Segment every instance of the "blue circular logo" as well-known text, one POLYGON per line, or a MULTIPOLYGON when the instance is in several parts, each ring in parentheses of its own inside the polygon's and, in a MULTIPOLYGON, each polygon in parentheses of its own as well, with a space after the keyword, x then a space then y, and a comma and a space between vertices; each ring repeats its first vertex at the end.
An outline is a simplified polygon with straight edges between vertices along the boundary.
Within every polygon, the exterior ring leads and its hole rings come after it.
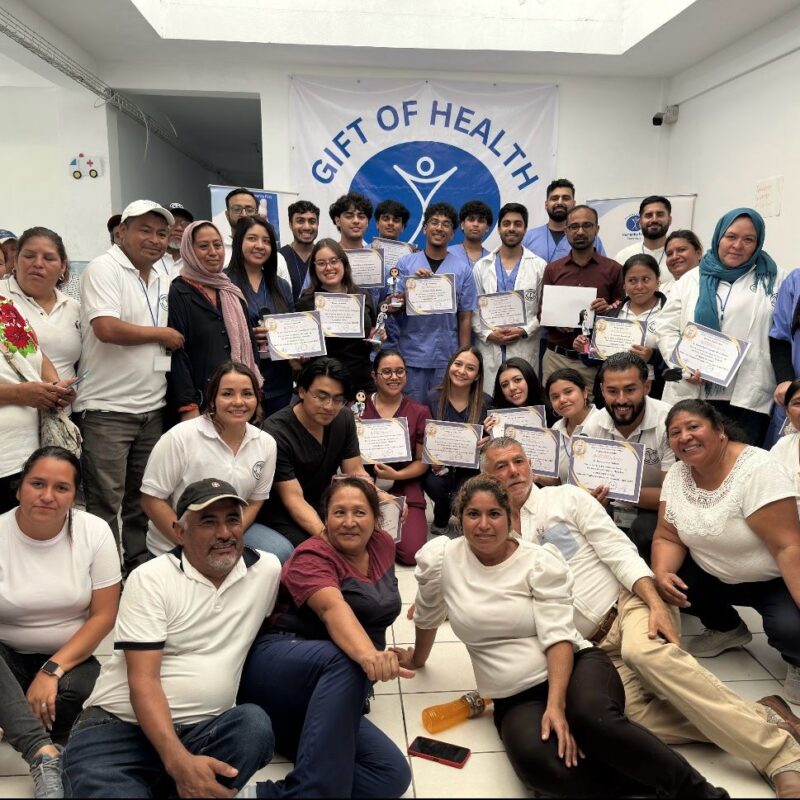
POLYGON ((626 229, 631 232, 635 233, 640 231, 640 218, 639 214, 631 214, 626 218, 625 223, 626 229))
MULTIPOLYGON (((452 145, 429 141, 416 141, 391 146, 373 156, 364 163, 353 178, 349 190, 364 194, 376 205, 383 200, 392 199, 404 204, 410 211, 410 218, 401 239, 423 246, 422 222, 425 209, 430 205, 440 202, 449 202, 457 211, 466 201, 479 198, 491 207, 496 218, 501 204, 499 187, 488 168, 470 153, 452 145)), ((373 219, 365 235, 367 242, 378 233, 373 219)), ((452 243, 460 242, 463 237, 458 229, 452 243)))

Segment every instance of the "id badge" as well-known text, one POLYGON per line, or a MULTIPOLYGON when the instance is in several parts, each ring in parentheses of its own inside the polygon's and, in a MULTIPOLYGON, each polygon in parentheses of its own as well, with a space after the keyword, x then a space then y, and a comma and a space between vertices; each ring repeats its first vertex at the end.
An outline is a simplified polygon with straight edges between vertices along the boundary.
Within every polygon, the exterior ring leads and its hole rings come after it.
POLYGON ((171 355, 165 355, 159 354, 154 357, 154 372, 169 372, 171 368, 171 355))
POLYGON ((616 526, 622 530, 627 532, 636 518, 638 513, 635 507, 613 505, 613 520, 616 526))

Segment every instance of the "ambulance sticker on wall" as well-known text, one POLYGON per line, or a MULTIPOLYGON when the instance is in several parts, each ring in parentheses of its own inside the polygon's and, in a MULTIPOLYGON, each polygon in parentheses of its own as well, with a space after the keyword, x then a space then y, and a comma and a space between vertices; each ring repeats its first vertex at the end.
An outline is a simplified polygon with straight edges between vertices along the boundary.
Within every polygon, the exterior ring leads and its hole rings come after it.
POLYGON ((103 174, 103 168, 101 160, 97 157, 80 153, 69 164, 69 170, 73 178, 79 179, 85 176, 92 178, 96 178, 103 174))

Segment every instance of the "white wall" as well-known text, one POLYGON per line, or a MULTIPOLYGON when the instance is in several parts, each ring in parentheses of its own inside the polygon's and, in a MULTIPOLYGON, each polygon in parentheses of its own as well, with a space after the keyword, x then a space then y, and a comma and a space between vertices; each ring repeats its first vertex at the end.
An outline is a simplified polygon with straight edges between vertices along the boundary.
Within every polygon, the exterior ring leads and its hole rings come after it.
POLYGON ((748 37, 733 48, 722 51, 672 80, 668 92, 668 102, 681 104, 679 121, 665 130, 666 161, 664 171, 670 181, 698 194, 694 228, 707 247, 717 220, 727 211, 735 207, 755 205, 755 181, 779 175, 784 176, 781 216, 767 218, 766 248, 780 266, 790 270, 800 265, 797 249, 797 221, 800 216, 800 149, 797 144, 800 127, 800 51, 800 12, 793 12, 748 37))
POLYGON ((219 183, 218 178, 195 162, 177 151, 157 136, 151 134, 148 141, 146 130, 143 126, 115 109, 109 109, 109 115, 114 169, 112 173, 112 194, 115 211, 120 211, 130 202, 137 199, 151 199, 161 203, 180 202, 199 219, 209 217, 210 207, 209 183, 219 183))

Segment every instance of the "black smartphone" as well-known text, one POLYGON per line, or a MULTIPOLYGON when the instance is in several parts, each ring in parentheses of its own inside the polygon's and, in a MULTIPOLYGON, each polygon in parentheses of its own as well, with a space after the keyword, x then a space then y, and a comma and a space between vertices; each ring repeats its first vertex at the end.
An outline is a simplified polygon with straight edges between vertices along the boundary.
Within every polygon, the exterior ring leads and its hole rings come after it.
POLYGON ((471 752, 468 748, 421 736, 417 736, 408 747, 409 755, 416 756, 427 759, 456 768, 462 768, 470 756, 471 752))

